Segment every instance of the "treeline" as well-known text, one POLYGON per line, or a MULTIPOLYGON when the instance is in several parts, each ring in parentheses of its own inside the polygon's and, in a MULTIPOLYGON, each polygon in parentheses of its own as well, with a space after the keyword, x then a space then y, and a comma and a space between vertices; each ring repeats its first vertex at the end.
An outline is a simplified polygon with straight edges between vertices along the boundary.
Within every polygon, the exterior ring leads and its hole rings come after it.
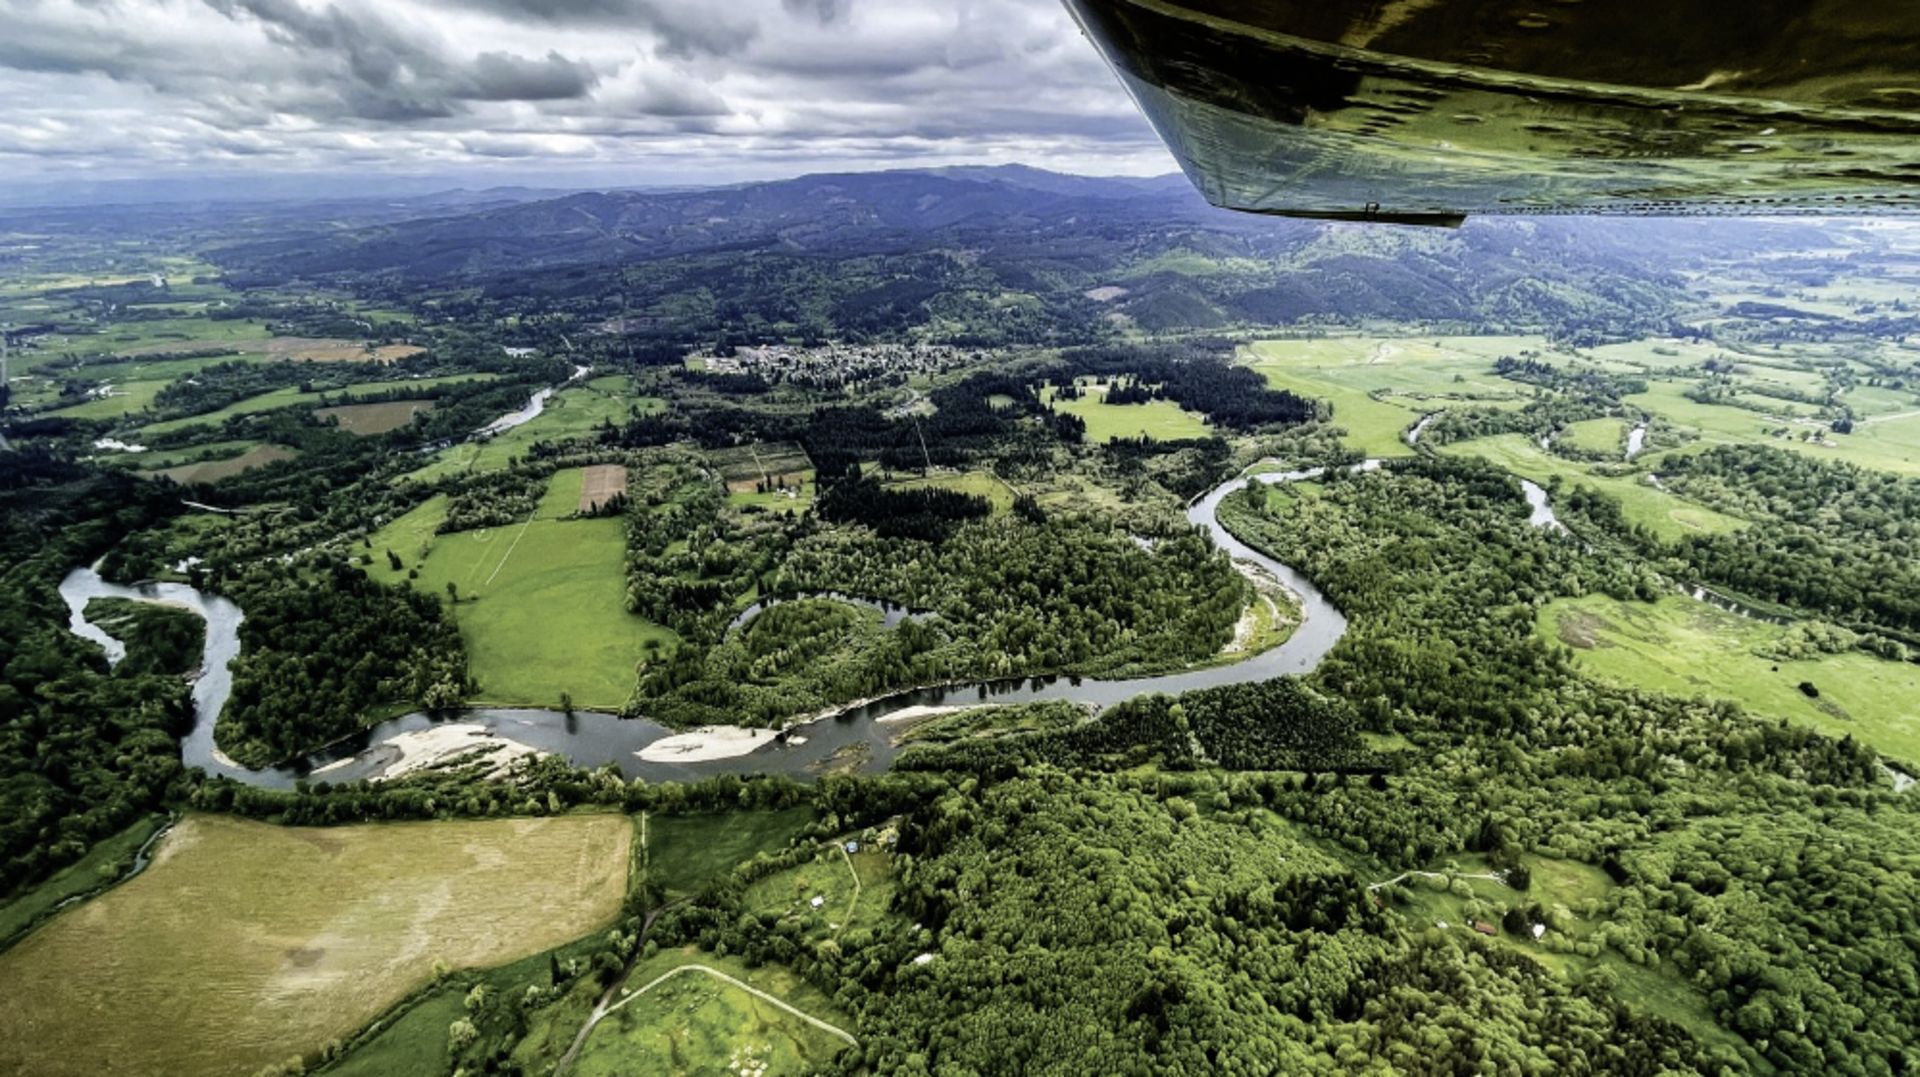
POLYGON ((1070 384, 1077 375, 1093 375, 1105 378, 1128 377, 1133 385, 1152 384, 1158 396, 1207 416, 1213 423, 1237 430, 1301 423, 1314 418, 1314 403, 1285 391, 1271 389, 1256 371, 1226 361, 1232 345, 1224 341, 1204 341, 1178 345, 1108 345, 1063 351, 1060 364, 1042 371, 1045 378, 1057 384, 1070 384))
POLYGON ((185 779, 176 740, 192 723, 188 687, 170 668, 182 657, 151 645, 143 628, 130 640, 130 656, 111 674, 100 648, 70 633, 58 584, 70 569, 88 564, 121 534, 165 518, 175 508, 152 486, 118 474, 92 473, 40 451, 0 451, 0 555, 11 568, 0 577, 0 898, 11 895, 83 856, 94 842, 120 831, 175 796, 185 779))
POLYGON ((858 476, 857 468, 853 476, 826 483, 814 507, 823 519, 836 522, 861 524, 872 528, 880 537, 938 542, 946 538, 959 523, 988 517, 993 507, 986 497, 937 486, 887 488, 870 478, 858 476))
POLYGON ((231 663, 233 691, 215 729, 216 744, 232 758, 246 766, 261 766, 295 758, 370 724, 380 707, 393 704, 437 709, 455 706, 470 688, 465 653, 458 633, 437 597, 379 584, 344 559, 329 554, 292 573, 279 565, 256 567, 220 581, 220 587, 247 611, 239 629, 242 652, 231 663))
POLYGON ((1698 580, 1826 616, 1893 633, 1911 642, 1920 640, 1920 481, 1768 447, 1722 447, 1670 457, 1662 466, 1662 481, 1682 495, 1763 524, 1723 534, 1686 536, 1670 550, 1698 580))
POLYGON ((1236 771, 1298 771, 1306 773, 1376 773, 1385 770, 1385 762, 1364 747, 1352 708, 1343 701, 1327 697, 1294 676, 1189 692, 1174 696, 1156 694, 1134 698, 1105 709, 1093 720, 1030 733, 1014 733, 990 737, 961 737, 918 747, 895 762, 901 770, 971 771, 985 775, 1009 776, 1036 765, 1118 771, 1151 763, 1180 771, 1208 765, 1236 771))

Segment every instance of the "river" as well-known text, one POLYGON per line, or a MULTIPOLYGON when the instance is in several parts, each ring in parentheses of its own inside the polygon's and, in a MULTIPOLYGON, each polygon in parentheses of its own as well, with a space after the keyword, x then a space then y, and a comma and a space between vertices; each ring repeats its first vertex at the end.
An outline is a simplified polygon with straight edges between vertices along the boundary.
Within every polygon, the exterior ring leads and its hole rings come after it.
POLYGON ((527 405, 506 414, 476 431, 475 437, 490 437, 527 423, 542 414, 547 402, 559 388, 583 378, 592 370, 589 366, 576 365, 570 377, 560 387, 549 387, 538 390, 531 397, 527 405))
MULTIPOLYGON (((852 764, 863 770, 884 770, 896 756, 895 727, 877 720, 910 708, 1065 700, 1102 708, 1148 692, 1174 693, 1310 672, 1347 631, 1346 617, 1303 575, 1239 542, 1217 521, 1222 500, 1253 482, 1273 484, 1320 478, 1322 468, 1232 479, 1191 503, 1185 516, 1233 558, 1250 562, 1279 579, 1301 602, 1301 623, 1283 644, 1234 663, 1155 676, 1113 679, 1054 677, 1023 678, 909 690, 849 706, 821 720, 792 726, 779 738, 739 756, 705 761, 664 762, 641 760, 639 750, 676 732, 651 721, 595 712, 564 713, 542 709, 473 708, 440 718, 417 712, 379 724, 312 755, 295 766, 255 769, 238 766, 214 750, 212 728, 231 691, 230 661, 238 652, 242 612, 234 603, 175 582, 124 586, 103 580, 92 568, 75 568, 59 587, 69 608, 71 631, 102 646, 112 663, 124 656, 124 645, 84 618, 87 601, 98 596, 172 603, 200 614, 208 626, 203 671, 193 686, 194 726, 182 743, 183 763, 258 786, 286 789, 305 776, 338 782, 381 776, 403 756, 402 737, 452 722, 592 768, 613 762, 626 777, 654 781, 698 779, 726 773, 781 773, 805 778, 829 766, 852 764)), ((1542 516, 1558 527, 1539 487, 1525 482, 1537 525, 1542 516)), ((1369 459, 1350 470, 1371 471, 1381 462, 1369 459)))
POLYGON ((1636 425, 1629 431, 1626 444, 1625 459, 1631 461, 1643 451, 1645 439, 1648 431, 1648 426, 1644 422, 1636 425))

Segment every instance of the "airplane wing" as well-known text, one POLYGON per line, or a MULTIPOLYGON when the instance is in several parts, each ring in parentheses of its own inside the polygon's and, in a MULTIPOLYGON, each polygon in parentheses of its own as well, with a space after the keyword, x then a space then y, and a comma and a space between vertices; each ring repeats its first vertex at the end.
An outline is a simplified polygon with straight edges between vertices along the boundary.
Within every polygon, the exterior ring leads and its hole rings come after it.
POLYGON ((1455 225, 1468 214, 1576 213, 1654 215, 1863 215, 1920 213, 1920 5, 1906 0, 1132 0, 1064 0, 1205 198, 1224 208, 1302 217, 1455 225))

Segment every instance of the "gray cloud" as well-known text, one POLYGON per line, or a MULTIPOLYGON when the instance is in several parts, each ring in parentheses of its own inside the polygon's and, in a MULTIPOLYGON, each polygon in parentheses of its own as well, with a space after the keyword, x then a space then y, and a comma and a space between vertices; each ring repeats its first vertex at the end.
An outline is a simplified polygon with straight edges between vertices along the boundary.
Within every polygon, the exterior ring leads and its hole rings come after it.
POLYGON ((1170 166, 1164 152, 1056 0, 307 0, 0 0, 0 182, 84 167, 102 174, 202 168, 443 170, 521 168, 548 161, 556 168, 717 180, 875 163, 1019 160, 1088 170, 1161 171, 1170 166))

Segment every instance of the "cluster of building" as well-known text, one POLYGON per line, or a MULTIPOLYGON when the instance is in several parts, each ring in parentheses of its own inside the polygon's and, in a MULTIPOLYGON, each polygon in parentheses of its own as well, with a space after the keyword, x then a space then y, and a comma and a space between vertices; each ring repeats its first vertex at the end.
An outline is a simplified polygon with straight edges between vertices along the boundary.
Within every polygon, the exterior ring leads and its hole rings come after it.
POLYGON ((711 374, 757 375, 772 385, 785 382, 813 388, 827 389, 902 384, 913 375, 934 374, 981 362, 988 357, 984 351, 944 345, 911 343, 835 344, 811 346, 787 345, 744 346, 734 349, 730 355, 698 354, 688 357, 711 374))

